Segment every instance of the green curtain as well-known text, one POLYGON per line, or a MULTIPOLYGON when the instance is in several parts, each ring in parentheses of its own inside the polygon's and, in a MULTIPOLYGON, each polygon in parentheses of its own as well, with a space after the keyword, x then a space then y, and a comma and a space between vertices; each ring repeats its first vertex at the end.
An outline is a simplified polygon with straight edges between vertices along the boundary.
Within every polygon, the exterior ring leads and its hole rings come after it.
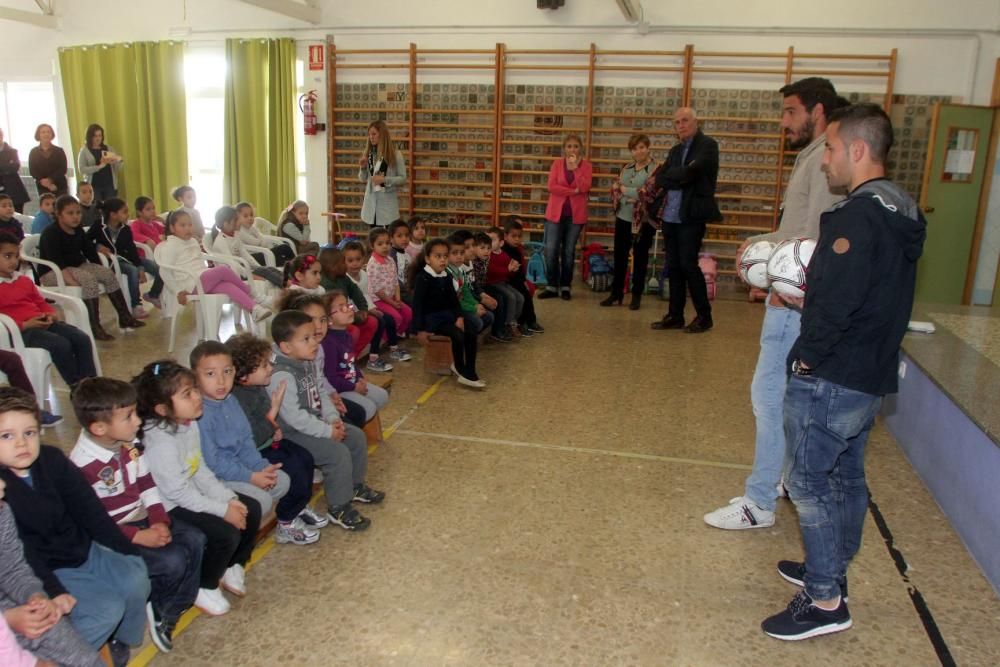
POLYGON ((71 146, 63 145, 75 166, 77 153, 84 144, 86 127, 96 122, 105 129, 106 142, 114 147, 125 159, 119 175, 119 196, 132 206, 134 198, 141 195, 153 197, 160 211, 172 207, 170 191, 189 180, 186 122, 186 104, 183 69, 184 45, 178 42, 140 42, 132 43, 60 48, 59 57, 62 84, 68 115, 71 146))
POLYGON ((296 195, 296 173, 294 127, 294 114, 296 107, 296 52, 294 39, 226 39, 227 76, 225 92, 225 137, 224 194, 230 203, 246 200, 254 204, 258 215, 277 223, 282 210, 294 200, 296 195))

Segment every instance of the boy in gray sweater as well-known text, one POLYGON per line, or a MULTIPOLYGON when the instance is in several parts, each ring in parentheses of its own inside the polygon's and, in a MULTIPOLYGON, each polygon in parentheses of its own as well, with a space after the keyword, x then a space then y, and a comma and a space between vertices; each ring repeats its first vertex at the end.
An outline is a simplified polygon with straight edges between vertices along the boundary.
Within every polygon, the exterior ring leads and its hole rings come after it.
POLYGON ((367 443, 364 433, 355 426, 344 423, 329 397, 320 391, 314 363, 320 343, 315 337, 315 327, 310 316, 300 311, 283 311, 274 318, 271 329, 275 351, 274 371, 269 384, 269 391, 276 391, 283 381, 287 386, 278 413, 278 423, 285 437, 309 451, 322 474, 330 521, 347 530, 364 530, 371 522, 351 506, 351 502, 380 503, 386 495, 365 485, 367 462, 367 443))

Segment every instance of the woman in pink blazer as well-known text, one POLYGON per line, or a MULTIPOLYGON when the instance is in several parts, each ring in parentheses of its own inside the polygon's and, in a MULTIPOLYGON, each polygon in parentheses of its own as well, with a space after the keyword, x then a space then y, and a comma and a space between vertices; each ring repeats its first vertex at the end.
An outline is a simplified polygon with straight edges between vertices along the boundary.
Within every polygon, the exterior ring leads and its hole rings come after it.
POLYGON ((592 181, 592 164, 582 157, 582 143, 577 135, 568 135, 563 142, 561 159, 554 160, 551 166, 548 179, 549 198, 545 215, 545 231, 544 252, 547 274, 547 287, 539 296, 540 299, 553 298, 558 295, 567 300, 571 299, 570 289, 574 268, 576 244, 587 219, 588 196, 592 181))

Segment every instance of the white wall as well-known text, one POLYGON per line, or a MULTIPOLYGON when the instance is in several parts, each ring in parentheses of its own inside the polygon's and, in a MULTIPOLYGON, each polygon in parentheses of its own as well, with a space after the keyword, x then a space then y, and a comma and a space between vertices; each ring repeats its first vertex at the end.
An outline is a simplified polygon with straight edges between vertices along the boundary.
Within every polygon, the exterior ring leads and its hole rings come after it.
MULTIPOLYGON (((56 0, 60 29, 50 30, 0 20, 6 47, 0 66, 0 79, 36 79, 53 77, 58 46, 94 43, 179 38, 195 42, 220 43, 229 35, 291 36, 303 42, 321 43, 330 34, 341 48, 403 48, 411 42, 433 48, 491 48, 500 41, 512 48, 585 48, 592 42, 603 48, 642 49, 679 49, 692 42, 698 49, 781 51, 792 45, 799 52, 882 53, 898 48, 897 93, 950 95, 972 103, 988 103, 996 59, 1000 56, 1000 3, 996 0, 845 0, 827 5, 771 0, 702 0, 690 3, 643 0, 650 33, 643 35, 625 22, 614 0, 566 0, 566 6, 556 11, 537 10, 533 0, 319 0, 322 20, 317 27, 235 0, 56 0)), ((319 206, 326 200, 325 137, 306 138, 309 199, 319 206)), ((3 6, 37 12, 34 0, 3 0, 3 6)), ((325 89, 325 77, 307 72, 307 88, 325 89)), ((989 218, 988 225, 1000 228, 1000 219, 989 218)))

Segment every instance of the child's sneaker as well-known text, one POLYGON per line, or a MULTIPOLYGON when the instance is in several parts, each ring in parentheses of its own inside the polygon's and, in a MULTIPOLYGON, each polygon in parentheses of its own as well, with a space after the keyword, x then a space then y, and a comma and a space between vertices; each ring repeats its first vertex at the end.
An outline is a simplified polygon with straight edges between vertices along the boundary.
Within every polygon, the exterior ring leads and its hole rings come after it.
POLYGON ((220 616, 229 612, 231 608, 229 603, 219 588, 213 589, 200 588, 197 595, 194 605, 204 613, 210 616, 220 616))
POLYGON ((63 421, 63 417, 43 410, 41 412, 41 425, 43 429, 46 428, 57 425, 63 421))
POLYGON ((366 366, 366 370, 377 373, 385 373, 393 370, 393 366, 380 358, 372 360, 370 359, 366 366))
POLYGON ((326 527, 329 523, 329 519, 326 517, 316 512, 311 508, 307 506, 300 513, 297 518, 302 520, 305 525, 312 528, 319 529, 326 527))
POLYGON ((252 318, 254 322, 259 322, 266 319, 272 315, 272 311, 268 308, 259 304, 255 305, 252 311, 252 318))
POLYGON ((152 602, 147 602, 145 609, 151 639, 154 645, 163 653, 169 653, 172 649, 172 629, 154 608, 152 602))
POLYGON ((763 631, 769 636, 784 640, 795 641, 837 632, 849 629, 852 625, 852 620, 846 603, 842 598, 838 607, 833 610, 825 610, 816 606, 811 598, 803 591, 799 591, 789 604, 785 610, 764 620, 761 625, 763 631))
POLYGON ((314 469, 313 474, 313 485, 322 483, 324 477, 322 472, 318 469, 314 469))
POLYGON ((495 342, 502 343, 508 343, 512 342, 512 338, 509 334, 503 333, 498 334, 490 333, 490 340, 495 342))
POLYGON ((162 309, 162 303, 159 297, 154 297, 149 292, 143 295, 144 300, 151 304, 158 309, 162 309))
POLYGON ((110 639, 107 643, 112 663, 112 667, 127 667, 131 657, 131 648, 128 644, 116 639, 110 639))
POLYGON ((536 334, 540 334, 545 332, 544 327, 536 321, 527 325, 528 330, 536 334))
POLYGON ((401 348, 397 348, 392 350, 390 354, 390 358, 394 361, 404 362, 409 361, 413 358, 412 357, 409 352, 401 348))
POLYGON ((508 328, 508 332, 510 336, 514 339, 518 339, 522 337, 522 335, 516 324, 511 324, 508 328))
POLYGON ((245 578, 245 571, 242 565, 236 564, 228 568, 223 575, 221 582, 221 586, 231 593, 239 597, 243 597, 246 593, 245 578))
POLYGON ((728 505, 704 515, 704 520, 708 525, 725 530, 737 530, 772 527, 775 522, 775 513, 758 507, 753 501, 743 495, 732 499, 728 505))
POLYGON ((275 541, 280 544, 289 543, 297 545, 306 545, 314 543, 319 540, 320 536, 319 532, 315 529, 306 527, 304 523, 301 519, 297 518, 290 522, 278 522, 275 534, 275 541))
POLYGON ((533 337, 534 334, 527 326, 522 324, 523 325, 518 325, 518 330, 522 337, 527 338, 533 337))
POLYGON ((353 501, 356 502, 376 504, 381 503, 385 497, 385 493, 373 489, 365 484, 361 484, 354 487, 353 501))
MULTIPOLYGON (((806 569, 803 561, 780 560, 777 565, 778 574, 786 581, 801 588, 805 586, 804 578, 806 569)), ((848 586, 847 577, 843 576, 838 582, 840 587, 841 595, 845 602, 849 602, 848 586)))
POLYGON ((135 306, 132 310, 132 314, 134 318, 140 320, 148 318, 148 314, 140 304, 139 306, 135 306))
POLYGON ((331 509, 328 515, 329 520, 335 524, 346 530, 359 531, 368 528, 371 522, 358 511, 349 505, 335 510, 331 509))

